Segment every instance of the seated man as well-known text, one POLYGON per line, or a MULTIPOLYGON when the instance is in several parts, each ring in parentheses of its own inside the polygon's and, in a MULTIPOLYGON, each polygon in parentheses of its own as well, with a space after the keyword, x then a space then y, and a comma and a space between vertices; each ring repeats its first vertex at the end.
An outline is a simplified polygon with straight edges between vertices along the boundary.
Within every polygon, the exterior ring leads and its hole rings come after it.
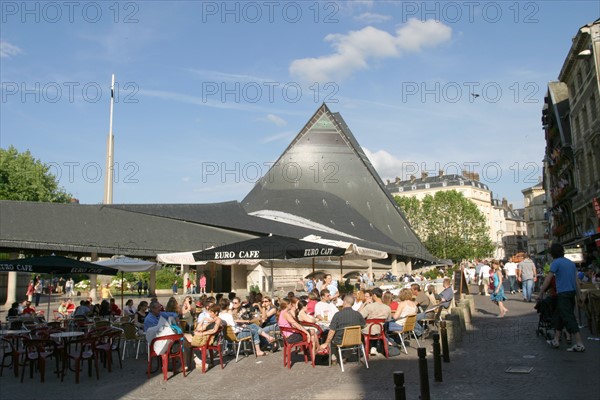
MULTIPOLYGON (((381 319, 386 321, 390 319, 392 315, 391 308, 382 302, 383 291, 377 287, 370 291, 372 302, 368 303, 360 310, 360 314, 364 317, 365 320, 374 319, 381 319)), ((369 328, 372 335, 377 335, 380 333, 380 329, 378 325, 376 325, 372 328, 366 326, 363 330, 363 334, 369 334, 369 328)), ((377 350, 373 343, 370 349, 365 349, 371 352, 371 355, 377 355, 377 350)))
POLYGON ((23 310, 21 314, 24 316, 29 316, 29 315, 33 316, 36 314, 36 310, 35 309, 30 301, 27 301, 23 310))
POLYGON ((116 316, 121 316, 122 312, 120 308, 116 303, 114 298, 111 298, 110 301, 110 305, 111 315, 116 316))
MULTIPOLYGON (((162 305, 156 301, 152 301, 149 307, 149 311, 144 320, 144 332, 147 332, 149 328, 157 326, 161 317, 167 319, 171 317, 175 318, 176 323, 178 323, 178 314, 174 312, 169 312, 161 311, 162 305)), ((188 369, 191 364, 192 356, 191 358, 192 352, 187 349, 191 349, 190 344, 192 340, 192 335, 188 334, 184 334, 185 339, 184 344, 186 350, 184 353, 187 359, 186 361, 188 365, 184 368, 188 369)), ((147 337, 149 343, 153 340, 147 337)))
POLYGON ((74 317, 78 316, 85 317, 89 316, 92 312, 92 311, 89 306, 89 302, 85 300, 81 300, 80 303, 79 307, 77 307, 73 314, 73 318, 74 317))
POLYGON ((314 314, 315 318, 320 321, 326 321, 331 320, 338 311, 337 307, 334 304, 330 302, 331 298, 330 292, 327 288, 320 291, 321 301, 316 304, 314 314))
POLYGON ((434 312, 434 310, 439 310, 441 308, 447 309, 450 305, 453 299, 454 295, 454 291, 451 286, 451 278, 446 277, 443 281, 443 285, 444 289, 442 291, 439 295, 435 295, 435 297, 439 302, 438 304, 428 309, 429 313, 423 312, 417 314, 417 322, 418 322, 426 318, 431 318, 430 314, 434 312))
POLYGON ((364 329, 366 323, 364 317, 358 312, 352 309, 355 300, 353 296, 349 295, 344 297, 344 302, 343 309, 334 315, 329 326, 329 331, 326 339, 324 343, 320 345, 320 350, 326 350, 330 344, 338 345, 342 343, 344 328, 357 325, 364 329))

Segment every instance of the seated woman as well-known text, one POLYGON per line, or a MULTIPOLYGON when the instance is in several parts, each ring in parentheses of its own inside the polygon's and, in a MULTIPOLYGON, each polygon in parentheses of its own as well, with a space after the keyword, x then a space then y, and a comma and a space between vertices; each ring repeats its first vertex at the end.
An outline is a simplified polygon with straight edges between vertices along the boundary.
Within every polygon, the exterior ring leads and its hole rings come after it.
POLYGON ((128 299, 126 303, 125 302, 124 313, 122 313, 126 316, 134 316, 136 312, 136 308, 134 306, 134 302, 132 299, 128 299))
POLYGON ((261 301, 260 306, 259 304, 260 309, 262 325, 261 326, 265 332, 269 333, 270 332, 278 329, 277 322, 277 309, 274 305, 271 300, 269 296, 264 296, 261 301))
POLYGON ((315 307, 319 300, 319 295, 317 294, 313 291, 312 291, 308 293, 308 303, 307 301, 306 311, 309 315, 314 316, 315 311, 315 307))
MULTIPOLYGON (((314 324, 318 322, 316 318, 310 315, 306 312, 306 308, 307 302, 303 300, 299 300, 296 298, 292 300, 292 310, 295 310, 295 319, 302 324, 302 323, 306 322, 314 324)), ((310 340, 313 345, 313 349, 316 354, 319 343, 319 333, 318 329, 314 327, 309 326, 304 328, 310 332, 310 340)))
POLYGON ((57 311, 57 318, 59 319, 63 319, 67 317, 68 313, 67 306, 67 302, 63 300, 60 304, 57 311))
MULTIPOLYGON (((388 332, 399 332, 403 330, 403 326, 407 316, 412 315, 416 315, 419 309, 412 299, 412 291, 406 288, 401 290, 399 297, 400 301, 396 310, 393 315, 393 321, 389 322, 388 327, 388 332)), ((414 332, 417 336, 421 336, 423 328, 419 324, 415 324, 414 332)))
POLYGON ((99 316, 103 318, 107 319, 111 316, 111 312, 110 303, 106 300, 102 300, 99 310, 99 316))
MULTIPOLYGON (((207 344, 209 338, 211 338, 211 342, 207 345, 211 345, 215 338, 215 336, 211 337, 211 336, 217 332, 222 325, 222 321, 219 317, 220 308, 218 305, 214 305, 207 309, 208 317, 204 319, 204 323, 200 324, 195 328, 191 342, 191 347, 201 347, 207 344)), ((201 367, 202 359, 196 355, 193 356, 197 367, 201 367)))
POLYGON ((240 310, 240 299, 236 296, 230 304, 234 307, 229 311, 229 302, 225 299, 221 299, 220 304, 221 311, 219 316, 226 326, 232 326, 237 338, 241 339, 250 335, 255 346, 255 351, 257 356, 263 356, 268 355, 260 349, 260 336, 264 337, 269 343, 273 343, 276 340, 265 332, 258 325, 251 323, 249 324, 247 320, 241 319, 240 310))
POLYGON ((191 296, 186 296, 183 302, 181 309, 181 316, 180 320, 186 322, 189 327, 193 327, 194 318, 196 311, 196 307, 191 296))
MULTIPOLYGON (((285 298, 280 300, 280 312, 278 321, 279 327, 294 328, 305 333, 309 342, 312 340, 313 336, 308 329, 300 324, 295 317, 296 307, 293 302, 296 298, 290 301, 289 299, 285 298)), ((282 334, 286 339, 288 343, 297 343, 302 341, 303 339, 302 335, 298 333, 293 333, 282 331, 282 334)), ((316 342, 311 342, 314 350, 318 345, 318 341, 316 342)), ((316 350, 315 352, 312 354, 316 354, 316 350)))
POLYGON ((141 301, 138 305, 136 313, 135 312, 133 323, 138 327, 143 329, 144 325, 144 321, 148 311, 148 302, 146 301, 141 301))

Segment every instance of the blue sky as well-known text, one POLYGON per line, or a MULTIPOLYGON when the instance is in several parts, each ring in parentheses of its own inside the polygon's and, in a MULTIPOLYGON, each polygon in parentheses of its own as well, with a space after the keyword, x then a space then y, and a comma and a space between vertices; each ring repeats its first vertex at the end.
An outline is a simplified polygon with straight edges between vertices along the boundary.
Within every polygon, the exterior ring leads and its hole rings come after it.
POLYGON ((505 197, 518 207, 523 203, 521 190, 538 182, 544 150, 544 139, 540 118, 547 82, 556 79, 578 28, 599 17, 600 5, 595 1, 481 2, 310 1, 306 2, 137 1, 119 2, 1 2, 1 76, 0 147, 12 145, 51 165, 63 187, 84 203, 102 203, 109 114, 111 73, 116 73, 118 99, 114 114, 116 177, 114 203, 206 203, 242 199, 256 181, 280 155, 322 102, 342 115, 384 180, 445 169, 448 174, 465 167, 476 171, 498 198, 505 197))

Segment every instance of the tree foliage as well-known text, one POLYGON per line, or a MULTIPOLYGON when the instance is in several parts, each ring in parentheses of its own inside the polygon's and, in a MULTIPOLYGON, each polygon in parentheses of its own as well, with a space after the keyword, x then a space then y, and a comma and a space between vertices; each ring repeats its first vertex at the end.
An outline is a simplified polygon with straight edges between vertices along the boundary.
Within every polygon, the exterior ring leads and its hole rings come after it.
POLYGON ((416 198, 408 197, 395 197, 396 202, 404 212, 409 222, 429 252, 440 258, 452 260, 458 262, 463 259, 483 258, 492 255, 494 247, 488 235, 488 230, 485 217, 478 209, 474 203, 467 199, 460 192, 453 191, 438 191, 433 196, 428 195, 421 201, 416 198))
POLYGON ((6 200, 56 202, 62 203, 69 202, 72 196, 65 192, 63 188, 59 187, 57 179, 50 171, 50 167, 39 160, 34 159, 28 150, 20 154, 15 147, 11 146, 6 150, 0 148, 0 200, 6 200))

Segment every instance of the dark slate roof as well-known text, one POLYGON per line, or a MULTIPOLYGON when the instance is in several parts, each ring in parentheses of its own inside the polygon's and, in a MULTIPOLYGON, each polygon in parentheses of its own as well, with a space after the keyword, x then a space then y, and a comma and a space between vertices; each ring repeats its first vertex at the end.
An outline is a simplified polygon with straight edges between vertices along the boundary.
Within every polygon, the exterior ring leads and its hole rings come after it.
POLYGON ((206 248, 211 245, 219 245, 252 238, 257 236, 213 226, 189 223, 184 221, 125 211, 111 206, 8 201, 0 201, 0 247, 7 248, 55 251, 59 252, 87 253, 96 252, 100 255, 112 255, 116 254, 143 257, 155 257, 157 253, 168 252, 187 251, 206 248))
POLYGON ((261 178, 241 203, 248 213, 265 217, 284 214, 290 217, 299 217, 305 220, 322 224, 324 228, 341 236, 348 241, 363 240, 396 248, 394 254, 425 259, 434 259, 423 246, 411 228, 347 125, 339 114, 333 114, 324 103, 304 127, 263 178, 261 178))
POLYGON ((413 190, 420 190, 429 188, 450 187, 457 187, 470 186, 489 191, 489 187, 485 184, 479 181, 470 179, 462 175, 450 174, 446 175, 428 176, 424 178, 417 178, 409 180, 399 181, 386 184, 386 189, 392 193, 405 192, 409 192, 413 190))

